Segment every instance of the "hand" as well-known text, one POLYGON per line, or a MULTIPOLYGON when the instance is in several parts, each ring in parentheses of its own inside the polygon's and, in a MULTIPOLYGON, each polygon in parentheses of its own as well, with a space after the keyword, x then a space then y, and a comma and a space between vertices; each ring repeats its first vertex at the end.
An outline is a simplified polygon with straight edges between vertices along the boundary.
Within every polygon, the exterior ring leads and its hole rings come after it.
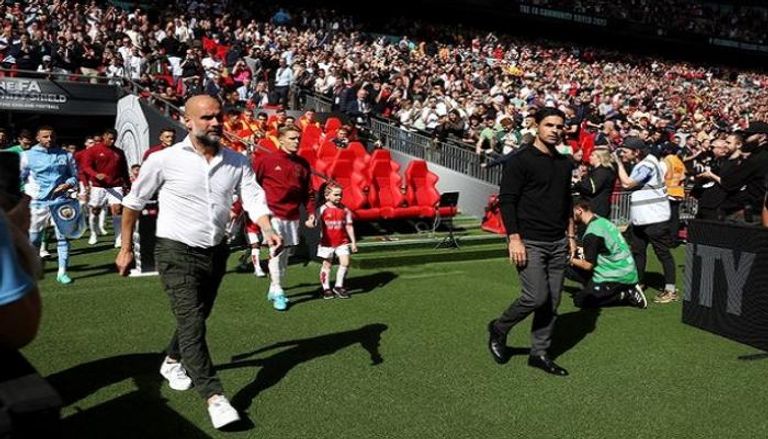
POLYGON ((358 252, 358 248, 356 244, 357 243, 352 243, 351 242, 350 247, 352 253, 356 253, 358 252))
POLYGON ((126 276, 130 273, 130 269, 133 264, 134 260, 134 255, 132 250, 127 248, 123 247, 120 251, 115 261, 119 275, 126 276))
POLYGON ((100 173, 96 175, 96 179, 101 180, 105 180, 103 179, 107 176, 105 175, 106 174, 100 173))
POLYGON ((510 261, 519 267, 523 267, 527 262, 527 256, 525 247, 523 241, 518 237, 516 238, 510 238, 508 247, 509 253, 510 261))
POLYGON ((53 193, 57 193, 68 190, 69 189, 72 187, 70 184, 66 183, 59 185, 54 189, 53 193))
POLYGON ((270 247, 270 252, 276 254, 282 251, 283 244, 283 240, 281 236, 277 234, 272 230, 264 231, 264 240, 266 244, 270 247))
POLYGON ((305 225, 308 228, 313 228, 315 227, 317 222, 316 219, 315 215, 309 215, 308 219, 306 220, 305 225))

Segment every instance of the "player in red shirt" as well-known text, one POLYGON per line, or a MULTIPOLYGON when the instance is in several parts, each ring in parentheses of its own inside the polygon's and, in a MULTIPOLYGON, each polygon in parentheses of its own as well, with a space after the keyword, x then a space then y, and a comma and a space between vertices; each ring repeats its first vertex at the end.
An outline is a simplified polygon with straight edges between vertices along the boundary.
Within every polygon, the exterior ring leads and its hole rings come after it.
MULTIPOLYGON (((311 171, 309 163, 303 158, 297 155, 301 133, 299 128, 292 125, 280 128, 279 137, 280 151, 269 154, 261 154, 254 157, 253 166, 257 181, 265 192, 268 206, 273 215, 271 221, 273 229, 283 240, 283 247, 291 247, 299 244, 299 236, 300 205, 303 205, 309 214, 308 218, 315 222, 315 206, 311 182, 311 171)), ((281 283, 287 265, 290 248, 286 252, 281 249, 270 248, 269 269, 271 284, 267 296, 276 310, 282 311, 287 309, 287 301, 281 283)))
MULTIPOLYGON (((331 299, 335 296, 346 300, 350 296, 344 286, 344 280, 347 273, 350 261, 350 252, 356 253, 357 249, 351 211, 341 204, 343 192, 341 187, 333 183, 329 183, 326 187, 324 193, 326 201, 319 209, 318 222, 321 228, 320 240, 317 251, 317 256, 323 259, 320 275, 320 281, 322 286, 324 299, 331 299), (335 254, 339 259, 339 267, 337 271, 335 285, 332 290, 330 286, 330 275, 335 254)), ((311 228, 316 224, 308 219, 306 225, 311 228)))
POLYGON ((105 205, 109 205, 113 219, 113 228, 115 235, 115 247, 119 247, 121 242, 121 220, 122 208, 121 203, 125 189, 129 184, 129 178, 127 162, 122 150, 114 146, 117 133, 114 129, 108 127, 103 134, 101 142, 86 150, 82 159, 83 173, 88 177, 91 187, 89 198, 89 205, 91 209, 91 215, 89 215, 89 223, 91 230, 91 236, 88 243, 92 245, 98 241, 94 232, 96 223, 95 219, 105 205))
POLYGON ((146 161, 149 156, 154 153, 162 150, 175 144, 176 142, 176 134, 175 129, 168 127, 162 129, 159 135, 160 143, 149 148, 143 155, 142 162, 146 161))

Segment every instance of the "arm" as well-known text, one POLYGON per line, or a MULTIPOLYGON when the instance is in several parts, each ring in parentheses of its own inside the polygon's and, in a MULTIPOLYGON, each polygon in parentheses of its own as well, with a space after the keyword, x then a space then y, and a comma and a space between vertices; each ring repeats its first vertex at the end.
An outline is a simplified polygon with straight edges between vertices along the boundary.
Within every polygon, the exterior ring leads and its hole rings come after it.
POLYGON ((639 183, 630 178, 626 171, 626 170, 621 161, 616 156, 618 166, 618 178, 623 189, 627 189, 630 190, 638 187, 639 183))
POLYGON ((67 164, 68 176, 65 182, 67 184, 72 188, 78 188, 78 174, 77 163, 75 160, 73 155, 67 152, 67 164))
POLYGON ((509 240, 508 247, 511 261, 520 267, 526 264, 526 253, 523 241, 519 233, 517 207, 523 187, 524 181, 524 176, 518 159, 513 159, 508 161, 504 168, 501 181, 499 198, 502 217, 509 240))
POLYGON ((91 157, 93 149, 92 148, 84 152, 82 160, 82 170, 83 174, 91 178, 91 179, 95 179, 102 180, 96 176, 101 175, 95 171, 92 166, 92 161, 91 157))
POLYGON ((247 159, 243 161, 239 195, 244 209, 252 220, 257 223, 261 229, 267 244, 272 247, 277 247, 281 245, 282 241, 281 237, 276 234, 272 228, 270 220, 271 213, 267 205, 266 196, 261 186, 257 183, 256 178, 250 165, 247 159))
POLYGON ((603 239, 593 234, 586 234, 583 241, 584 249, 584 259, 580 259, 576 258, 572 255, 570 259, 570 264, 573 266, 589 272, 593 271, 597 263, 598 254, 605 249, 605 244, 603 239))
POLYGON ((357 250, 356 239, 353 222, 351 210, 345 208, 346 214, 346 231, 348 236, 350 240, 350 247, 352 252, 356 254, 357 250))
POLYGON ((730 167, 720 176, 720 185, 727 191, 737 191, 747 183, 752 176, 754 171, 753 161, 748 159, 738 165, 730 167))

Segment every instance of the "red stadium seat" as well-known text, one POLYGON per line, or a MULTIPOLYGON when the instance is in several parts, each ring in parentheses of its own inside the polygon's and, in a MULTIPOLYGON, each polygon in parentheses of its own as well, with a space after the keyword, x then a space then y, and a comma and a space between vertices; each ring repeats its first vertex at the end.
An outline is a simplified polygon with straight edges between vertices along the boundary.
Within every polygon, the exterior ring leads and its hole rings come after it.
POLYGON ((340 127, 342 126, 342 121, 338 118, 334 117, 330 117, 326 120, 323 131, 327 134, 331 131, 335 131, 340 127))
POLYGON ((488 205, 485 210, 485 214, 481 224, 481 228, 486 231, 497 234, 506 235, 505 229, 501 215, 499 204, 498 194, 495 194, 489 197, 488 205))
POLYGON ((322 130, 315 125, 307 125, 303 131, 300 143, 300 147, 310 146, 314 149, 317 145, 322 134, 322 130))
POLYGON ((354 171, 353 163, 350 159, 337 159, 328 172, 329 177, 344 189, 342 200, 345 206, 354 212, 360 210, 368 208, 367 189, 364 185, 364 180, 361 174, 354 171))
POLYGON ((428 170, 426 161, 421 160, 413 160, 408 165, 405 171, 406 195, 409 205, 422 207, 422 216, 429 216, 433 217, 438 209, 441 217, 451 217, 457 215, 457 208, 453 207, 438 207, 440 199, 440 194, 436 187, 439 177, 435 174, 428 170))
POLYGON ((390 151, 387 149, 377 149, 372 152, 369 163, 370 162, 371 164, 376 161, 389 161, 395 172, 399 172, 401 166, 396 162, 392 160, 390 151))
POLYGON ((366 150, 362 143, 354 141, 349 143, 347 149, 353 153, 355 157, 354 165, 356 169, 360 171, 364 171, 368 167, 371 157, 366 150))
POLYGON ((390 163, 382 160, 372 163, 371 174, 372 185, 369 194, 369 200, 372 206, 380 208, 380 214, 383 219, 395 219, 416 218, 422 216, 422 211, 420 207, 408 207, 401 178, 397 173, 392 170, 390 163))

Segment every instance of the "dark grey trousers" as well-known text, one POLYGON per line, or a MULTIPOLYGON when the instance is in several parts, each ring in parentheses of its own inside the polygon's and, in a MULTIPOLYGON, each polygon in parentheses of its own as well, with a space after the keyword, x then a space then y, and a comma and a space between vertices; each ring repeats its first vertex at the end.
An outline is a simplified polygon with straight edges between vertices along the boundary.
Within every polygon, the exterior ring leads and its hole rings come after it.
POLYGON ((198 392, 204 398, 223 393, 223 389, 213 367, 206 340, 206 320, 212 309, 218 289, 225 272, 229 250, 225 242, 210 248, 195 248, 173 240, 158 238, 155 250, 157 267, 165 290, 170 300, 171 309, 176 319, 177 326, 167 349, 167 356, 182 362, 198 392))
POLYGON ((548 242, 524 240, 527 256, 527 263, 523 268, 517 267, 522 290, 521 296, 511 304, 496 322, 496 329, 505 334, 530 314, 534 314, 531 331, 531 355, 545 355, 551 343, 551 337, 556 317, 556 311, 559 304, 569 252, 567 238, 554 242, 548 242))

